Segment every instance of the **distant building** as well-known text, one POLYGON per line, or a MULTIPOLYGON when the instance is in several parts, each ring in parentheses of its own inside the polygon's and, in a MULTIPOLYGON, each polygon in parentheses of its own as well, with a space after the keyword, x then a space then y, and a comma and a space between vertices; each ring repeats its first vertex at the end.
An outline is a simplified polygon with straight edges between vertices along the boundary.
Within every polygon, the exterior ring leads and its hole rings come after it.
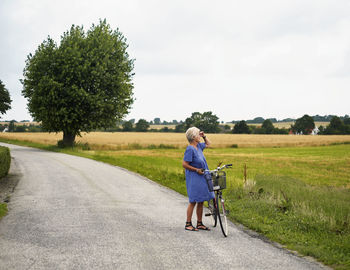
POLYGON ((320 131, 316 125, 315 128, 311 131, 311 135, 317 135, 319 132, 320 131))

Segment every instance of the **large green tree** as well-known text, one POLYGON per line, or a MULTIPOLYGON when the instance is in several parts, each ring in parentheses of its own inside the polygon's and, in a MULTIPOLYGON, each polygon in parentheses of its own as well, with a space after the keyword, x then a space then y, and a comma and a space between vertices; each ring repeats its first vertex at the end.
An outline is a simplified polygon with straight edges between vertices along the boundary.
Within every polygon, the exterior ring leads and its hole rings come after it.
POLYGON ((243 120, 239 122, 240 123, 235 124, 234 129, 233 127, 232 133, 237 134, 250 134, 251 132, 249 127, 246 122, 246 121, 243 120))
POLYGON ((5 114, 7 110, 11 109, 11 104, 12 100, 10 99, 10 95, 8 91, 5 87, 5 86, 1 80, 0 81, 0 114, 5 114))
POLYGON ((216 115, 209 111, 207 112, 202 113, 196 112, 192 113, 191 117, 185 119, 185 129, 187 129, 190 127, 194 126, 205 132, 210 133, 215 133, 219 132, 219 123, 218 119, 219 119, 216 115))
POLYGON ((34 55, 30 54, 27 58, 24 70, 23 89, 22 93, 28 100, 28 108, 35 121, 42 121, 42 127, 49 132, 58 132, 63 131, 63 145, 73 145, 76 136, 83 132, 87 132, 99 128, 107 128, 113 126, 127 114, 133 101, 132 84, 134 60, 129 58, 127 51, 128 46, 125 38, 119 30, 112 30, 109 24, 104 20, 97 25, 93 25, 86 33, 82 27, 72 25, 70 30, 64 33, 58 46, 49 36, 37 49, 34 55))
POLYGON ((337 116, 334 116, 331 120, 329 125, 328 125, 324 131, 324 134, 334 135, 347 134, 347 128, 343 121, 337 116))
POLYGON ((136 124, 135 130, 139 132, 146 132, 147 130, 150 126, 148 122, 144 119, 139 119, 139 120, 136 124))
POLYGON ((269 119, 267 119, 263 121, 262 125, 263 133, 267 134, 271 134, 273 133, 275 129, 271 120, 269 119))
POLYGON ((132 131, 133 129, 133 123, 130 121, 125 121, 122 125, 122 130, 128 132, 128 131, 132 131))
POLYGON ((297 119, 294 125, 291 126, 293 132, 297 133, 301 133, 305 135, 306 135, 310 134, 315 127, 314 119, 308 115, 304 115, 303 117, 297 119))
POLYGON ((161 123, 161 122, 160 118, 156 117, 158 118, 154 118, 154 124, 156 125, 160 125, 161 123))

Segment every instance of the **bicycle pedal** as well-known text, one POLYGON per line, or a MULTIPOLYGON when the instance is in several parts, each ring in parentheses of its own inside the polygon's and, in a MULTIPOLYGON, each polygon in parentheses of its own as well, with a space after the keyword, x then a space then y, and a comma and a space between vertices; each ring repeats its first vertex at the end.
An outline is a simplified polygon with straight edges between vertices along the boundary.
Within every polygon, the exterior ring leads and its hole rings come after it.
POLYGON ((211 214, 210 213, 206 213, 205 216, 211 216, 211 214))

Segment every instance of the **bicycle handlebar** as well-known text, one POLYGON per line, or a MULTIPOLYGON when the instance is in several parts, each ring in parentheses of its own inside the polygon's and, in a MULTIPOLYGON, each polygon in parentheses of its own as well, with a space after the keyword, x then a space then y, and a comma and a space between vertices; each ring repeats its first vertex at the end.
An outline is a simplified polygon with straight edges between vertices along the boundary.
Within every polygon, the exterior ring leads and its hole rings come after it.
POLYGON ((227 164, 225 165, 221 166, 223 167, 218 167, 217 170, 221 170, 227 168, 232 168, 232 164, 227 164))
POLYGON ((227 164, 220 167, 215 168, 217 169, 211 170, 205 170, 205 172, 216 172, 226 168, 232 168, 232 164, 227 164))

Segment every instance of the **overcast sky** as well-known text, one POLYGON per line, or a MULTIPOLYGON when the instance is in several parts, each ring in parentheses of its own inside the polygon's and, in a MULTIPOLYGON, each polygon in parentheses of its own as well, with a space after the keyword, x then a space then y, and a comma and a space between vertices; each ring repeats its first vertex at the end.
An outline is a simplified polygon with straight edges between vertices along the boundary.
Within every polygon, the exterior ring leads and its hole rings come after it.
POLYGON ((0 77, 13 98, 12 109, 1 120, 32 120, 26 108, 26 101, 21 95, 22 86, 20 82, 27 54, 34 53, 40 43, 50 35, 58 44, 62 34, 73 25, 84 25, 85 31, 105 17, 113 29, 119 28, 126 38, 129 45, 129 55, 135 59, 134 95, 136 99, 127 118, 154 120, 155 116, 165 120, 183 120, 194 112, 212 111, 223 121, 250 119, 257 117, 284 119, 288 117, 297 118, 303 115, 350 114, 350 4, 348 0, 327 1, 317 0, 288 1, 274 0, 218 1, 194 0, 190 1, 136 0, 121 1, 113 0, 62 0, 58 1, 40 0, 0 0, 0 77))

